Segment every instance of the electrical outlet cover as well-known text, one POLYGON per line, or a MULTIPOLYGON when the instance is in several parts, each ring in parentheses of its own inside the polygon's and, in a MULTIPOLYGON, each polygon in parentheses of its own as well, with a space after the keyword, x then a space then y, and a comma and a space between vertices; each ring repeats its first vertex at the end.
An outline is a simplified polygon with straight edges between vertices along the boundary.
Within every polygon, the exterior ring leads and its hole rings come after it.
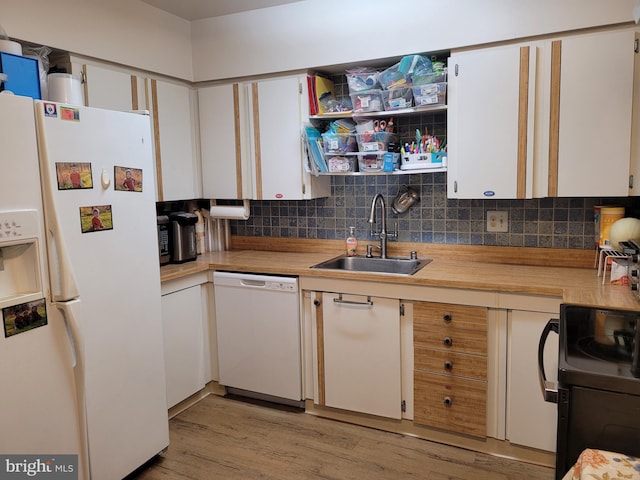
POLYGON ((487 232, 500 232, 504 233, 509 231, 508 224, 508 211, 487 211, 487 232))

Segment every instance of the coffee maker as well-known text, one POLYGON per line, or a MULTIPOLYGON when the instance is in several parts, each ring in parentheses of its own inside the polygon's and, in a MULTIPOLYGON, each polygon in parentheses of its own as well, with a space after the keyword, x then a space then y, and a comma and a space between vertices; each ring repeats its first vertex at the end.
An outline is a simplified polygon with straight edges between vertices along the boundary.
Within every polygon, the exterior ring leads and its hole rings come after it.
POLYGON ((174 212, 169 214, 169 218, 171 226, 171 240, 170 244, 171 256, 171 263, 180 263, 195 260, 197 255, 196 242, 196 231, 195 226, 197 222, 198 218, 196 214, 185 212, 174 212))

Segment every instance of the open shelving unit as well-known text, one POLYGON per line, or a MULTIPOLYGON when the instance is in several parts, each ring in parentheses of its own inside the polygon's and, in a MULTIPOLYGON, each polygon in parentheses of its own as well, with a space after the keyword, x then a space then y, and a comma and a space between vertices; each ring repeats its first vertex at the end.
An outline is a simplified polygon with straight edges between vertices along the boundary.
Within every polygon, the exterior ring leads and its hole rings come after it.
MULTIPOLYGON (((355 112, 349 111, 309 116, 310 120, 321 121, 330 121, 343 118, 352 118, 357 119, 389 117, 393 117, 399 120, 403 118, 415 115, 437 113, 446 113, 447 109, 447 105, 435 105, 437 106, 415 107, 385 111, 365 112, 355 112)), ((379 171, 359 172, 314 172, 314 175, 323 176, 359 176, 382 175, 406 175, 428 173, 446 172, 447 168, 446 161, 442 164, 428 168, 418 168, 403 170, 395 170, 392 172, 379 171)), ((338 155, 345 156, 382 155, 387 152, 349 152, 338 155)))

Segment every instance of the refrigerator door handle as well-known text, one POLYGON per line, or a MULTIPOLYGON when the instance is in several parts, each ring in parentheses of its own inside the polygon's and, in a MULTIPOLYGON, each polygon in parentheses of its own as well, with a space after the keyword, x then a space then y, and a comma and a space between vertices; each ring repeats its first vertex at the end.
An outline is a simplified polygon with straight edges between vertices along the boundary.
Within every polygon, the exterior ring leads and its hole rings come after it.
POLYGON ((60 227, 52 184, 52 179, 56 179, 57 175, 51 171, 51 161, 47 145, 46 130, 44 126, 44 112, 42 103, 35 103, 38 134, 38 147, 40 155, 40 163, 43 191, 43 201, 45 213, 45 220, 48 237, 47 244, 52 301, 64 301, 73 299, 79 296, 75 277, 64 242, 57 240, 63 238, 60 231, 60 227))
POLYGON ((67 302, 56 302, 53 304, 61 314, 63 318, 66 332, 68 337, 73 358, 73 366, 76 394, 77 412, 79 433, 81 441, 81 451, 79 456, 80 470, 85 472, 85 476, 88 478, 90 470, 90 463, 88 452, 88 432, 86 408, 85 383, 85 372, 83 344, 80 329, 74 313, 78 308, 81 302, 78 298, 67 302))
POLYGON ((557 335, 559 331, 559 319, 550 319, 544 328, 539 340, 538 351, 538 370, 540 385, 543 393, 543 397, 545 401, 553 403, 558 403, 558 390, 557 385, 552 382, 547 380, 546 377, 544 365, 544 350, 547 338, 550 332, 554 331, 557 335))

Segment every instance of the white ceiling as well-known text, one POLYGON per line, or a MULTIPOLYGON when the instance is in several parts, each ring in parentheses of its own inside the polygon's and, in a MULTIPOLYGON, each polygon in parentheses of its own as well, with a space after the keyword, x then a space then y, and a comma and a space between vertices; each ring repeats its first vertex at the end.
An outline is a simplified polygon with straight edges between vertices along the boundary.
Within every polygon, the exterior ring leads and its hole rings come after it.
POLYGON ((297 2, 302 0, 197 0, 141 0, 144 2, 155 7, 190 21, 248 11, 297 2))

